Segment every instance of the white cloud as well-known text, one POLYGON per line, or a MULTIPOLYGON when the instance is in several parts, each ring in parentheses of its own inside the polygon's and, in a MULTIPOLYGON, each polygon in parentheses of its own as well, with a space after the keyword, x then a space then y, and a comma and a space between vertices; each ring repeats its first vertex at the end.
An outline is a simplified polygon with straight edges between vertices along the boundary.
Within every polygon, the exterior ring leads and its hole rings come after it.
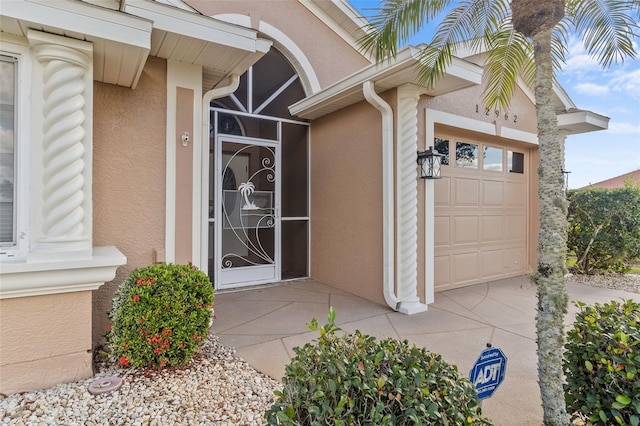
POLYGON ((594 96, 598 96, 608 94, 610 91, 609 87, 605 85, 601 85, 593 83, 581 83, 574 86, 575 90, 582 94, 594 96))
POLYGON ((640 68, 629 71, 621 71, 616 73, 615 77, 611 79, 610 84, 611 88, 615 91, 623 93, 627 96, 640 99, 640 68))
POLYGON ((640 123, 630 123, 610 121, 609 126, 609 132, 616 134, 621 134, 638 135, 640 138, 640 123))

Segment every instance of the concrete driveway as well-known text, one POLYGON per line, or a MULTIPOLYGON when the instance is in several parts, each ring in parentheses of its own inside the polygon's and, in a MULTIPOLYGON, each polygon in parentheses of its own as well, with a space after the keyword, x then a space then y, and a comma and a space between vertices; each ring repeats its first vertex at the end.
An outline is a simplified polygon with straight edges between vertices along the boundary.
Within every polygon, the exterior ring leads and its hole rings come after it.
MULTIPOLYGON (((311 280, 293 282, 251 289, 218 293, 215 299, 216 318, 211 330, 224 345, 236 348, 238 355, 259 371, 277 379, 283 378, 285 366, 294 354, 293 348, 314 340, 316 334, 304 327, 314 316, 324 325, 329 307, 336 309, 336 323, 347 332, 359 331, 381 338, 389 337, 407 340, 441 355, 467 376, 474 362, 487 343, 502 349, 508 359, 505 380, 492 397, 483 401, 483 415, 493 420, 496 425, 540 425, 542 421, 541 401, 537 381, 537 365, 535 327, 536 289, 528 277, 524 276, 437 293, 427 312, 409 316, 397 313, 385 307, 311 280)), ((615 299, 632 299, 640 301, 639 294, 569 283, 567 287, 571 300, 579 300, 589 304, 606 302, 615 299)), ((577 310, 571 303, 566 326, 573 322, 577 310)))

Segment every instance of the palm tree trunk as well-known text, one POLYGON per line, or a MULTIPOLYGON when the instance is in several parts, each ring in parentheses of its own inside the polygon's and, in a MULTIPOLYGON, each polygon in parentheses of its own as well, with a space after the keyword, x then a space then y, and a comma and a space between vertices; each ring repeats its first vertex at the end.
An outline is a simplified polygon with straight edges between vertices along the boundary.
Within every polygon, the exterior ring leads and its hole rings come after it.
POLYGON ((551 29, 541 31, 532 36, 536 69, 535 95, 537 115, 540 158, 538 169, 539 181, 540 223, 538 246, 538 266, 536 276, 538 303, 536 322, 538 343, 538 373, 544 416, 544 425, 565 425, 569 424, 564 397, 563 386, 564 378, 562 364, 564 341, 564 317, 567 311, 568 296, 565 288, 567 227, 567 202, 563 186, 563 140, 559 136, 552 89, 553 75, 551 49, 551 29))

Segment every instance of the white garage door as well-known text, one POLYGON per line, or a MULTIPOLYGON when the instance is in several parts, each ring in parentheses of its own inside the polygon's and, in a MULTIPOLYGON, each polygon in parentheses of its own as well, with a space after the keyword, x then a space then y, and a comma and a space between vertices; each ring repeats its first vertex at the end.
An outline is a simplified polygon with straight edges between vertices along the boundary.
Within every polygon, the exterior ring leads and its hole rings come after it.
POLYGON ((467 138, 439 135, 435 142, 436 150, 447 155, 442 159, 448 164, 442 167, 442 179, 435 181, 435 291, 475 284, 525 274, 527 269, 527 185, 524 150, 519 150, 495 143, 487 143, 467 138))

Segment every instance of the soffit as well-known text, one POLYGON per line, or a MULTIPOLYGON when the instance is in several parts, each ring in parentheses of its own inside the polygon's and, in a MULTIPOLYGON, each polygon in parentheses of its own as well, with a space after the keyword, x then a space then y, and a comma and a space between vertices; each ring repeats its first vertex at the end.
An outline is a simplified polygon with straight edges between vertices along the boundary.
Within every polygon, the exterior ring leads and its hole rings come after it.
POLYGON ((576 134, 590 132, 600 130, 604 130, 608 128, 609 118, 588 110, 570 109, 569 111, 563 112, 557 114, 558 126, 559 129, 568 133, 569 134, 576 134))
POLYGON ((112 10, 76 1, 16 0, 3 0, 3 9, 0 18, 0 31, 26 38, 29 29, 89 42, 93 44, 94 65, 94 80, 131 87, 135 84, 148 55, 152 23, 147 20, 122 14, 112 10))
MULTIPOLYGON (((400 51, 395 58, 389 61, 373 64, 317 93, 302 100, 291 106, 290 110, 292 114, 306 119, 315 119, 364 100, 362 88, 363 83, 367 81, 374 82, 376 92, 381 93, 387 90, 406 84, 415 84, 419 81, 418 68, 418 55, 420 47, 410 46, 400 51)), ((423 87, 421 92, 426 95, 437 96, 481 83, 482 67, 455 57, 444 75, 433 88, 423 87)))
POLYGON ((226 80, 229 75, 241 75, 267 52, 271 45, 271 41, 258 38, 255 30, 217 20, 203 15, 153 1, 125 1, 124 12, 153 21, 150 55, 174 61, 196 65, 203 67, 203 87, 206 91, 226 80))
POLYGON ((28 28, 93 43, 94 59, 94 80, 134 88, 149 55, 203 67, 203 81, 205 90, 215 87, 230 75, 243 73, 269 50, 272 42, 258 38, 256 31, 236 25, 226 23, 171 6, 148 0, 137 0, 123 4, 124 12, 79 1, 61 0, 3 0, 3 13, 0 17, 0 31, 26 38, 28 28))

